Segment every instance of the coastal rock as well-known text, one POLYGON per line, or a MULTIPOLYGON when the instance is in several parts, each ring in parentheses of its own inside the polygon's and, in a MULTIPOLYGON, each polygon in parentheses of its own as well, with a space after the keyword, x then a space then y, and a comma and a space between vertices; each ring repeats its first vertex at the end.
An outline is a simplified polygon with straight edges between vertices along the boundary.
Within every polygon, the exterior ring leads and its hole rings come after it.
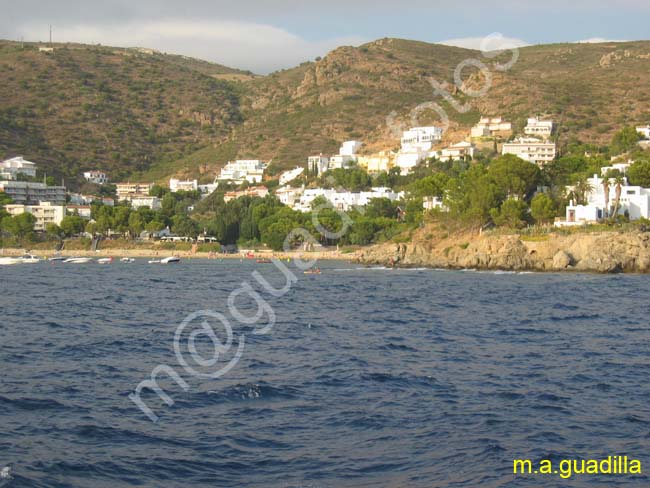
POLYGON ((642 232, 573 233, 568 235, 550 234, 529 239, 518 235, 479 234, 466 232, 451 236, 441 232, 439 237, 435 238, 435 230, 428 228, 415 233, 408 244, 387 243, 365 249, 356 256, 358 261, 365 263, 404 266, 424 266, 455 269, 464 268, 523 271, 553 271, 570 270, 605 273, 631 272, 650 273, 650 234, 642 232))
POLYGON ((553 269, 557 269, 560 270, 568 268, 572 264, 572 260, 570 256, 564 251, 560 250, 554 255, 553 260, 553 269))

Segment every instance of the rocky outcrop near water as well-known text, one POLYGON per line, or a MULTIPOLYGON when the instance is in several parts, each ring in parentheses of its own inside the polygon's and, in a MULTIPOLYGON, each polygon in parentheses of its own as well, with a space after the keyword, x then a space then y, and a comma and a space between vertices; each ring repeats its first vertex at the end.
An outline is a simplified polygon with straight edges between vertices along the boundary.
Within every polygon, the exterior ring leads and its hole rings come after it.
POLYGON ((483 269, 525 271, 578 271, 608 273, 627 272, 650 273, 650 233, 638 232, 603 232, 599 233, 578 233, 567 235, 551 234, 534 238, 516 235, 484 235, 464 233, 450 237, 442 237, 417 235, 408 243, 378 245, 360 251, 357 256, 358 261, 367 264, 377 264, 410 267, 421 266, 456 269, 483 269))

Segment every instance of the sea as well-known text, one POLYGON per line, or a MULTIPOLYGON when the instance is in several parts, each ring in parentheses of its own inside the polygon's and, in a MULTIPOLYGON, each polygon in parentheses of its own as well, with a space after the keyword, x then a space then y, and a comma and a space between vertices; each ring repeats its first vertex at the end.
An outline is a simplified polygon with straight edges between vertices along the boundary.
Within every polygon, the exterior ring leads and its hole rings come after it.
POLYGON ((638 275, 544 274, 383 268, 331 261, 317 263, 322 274, 304 274, 296 263, 264 264, 249 260, 184 260, 174 265, 149 264, 143 259, 130 264, 28 264, 0 267, 0 487, 518 487, 650 487, 650 342, 650 277, 638 275), (601 460, 611 456, 627 456, 643 463, 643 474, 577 474, 565 479, 558 474, 513 474, 514 459, 549 460, 557 467, 564 460, 601 460))

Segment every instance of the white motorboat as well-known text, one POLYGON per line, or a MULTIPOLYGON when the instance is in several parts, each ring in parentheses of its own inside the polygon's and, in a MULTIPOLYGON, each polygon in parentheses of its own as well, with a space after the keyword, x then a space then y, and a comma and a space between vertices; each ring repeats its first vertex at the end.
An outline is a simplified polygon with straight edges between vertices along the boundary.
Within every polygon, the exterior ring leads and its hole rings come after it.
POLYGON ((80 257, 72 257, 67 259, 66 259, 62 262, 68 264, 84 264, 92 262, 93 260, 92 258, 80 257))
POLYGON ((160 263, 163 264, 167 264, 178 263, 180 262, 180 258, 175 256, 171 256, 173 257, 168 257, 161 260, 160 263))
POLYGON ((68 258, 61 256, 52 256, 54 257, 50 257, 48 261, 51 262, 62 262, 66 260, 68 258))
POLYGON ((125 263, 134 263, 135 261, 135 259, 126 257, 124 257, 120 259, 120 262, 125 263))
POLYGON ((20 264, 34 264, 40 262, 41 260, 40 258, 34 255, 28 254, 18 257, 20 264))
POLYGON ((0 257, 0 265, 11 265, 20 264, 21 260, 17 257, 0 257))
POLYGON ((160 260, 153 259, 148 261, 148 264, 160 264, 161 262, 161 260, 160 260))
POLYGON ((112 264, 113 260, 112 256, 108 258, 101 258, 97 260, 97 263, 100 264, 112 264))

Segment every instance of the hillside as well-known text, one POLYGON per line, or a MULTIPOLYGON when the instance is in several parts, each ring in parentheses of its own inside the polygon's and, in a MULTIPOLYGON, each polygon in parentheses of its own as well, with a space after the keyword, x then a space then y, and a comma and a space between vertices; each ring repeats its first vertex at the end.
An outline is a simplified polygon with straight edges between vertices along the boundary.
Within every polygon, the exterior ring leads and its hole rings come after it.
POLYGON ((85 169, 105 169, 115 180, 146 169, 153 163, 176 160, 224 136, 241 120, 238 97, 234 84, 218 78, 238 75, 250 78, 248 73, 190 58, 166 55, 148 49, 126 49, 97 46, 55 45, 55 52, 39 52, 38 45, 0 42, 0 75, 4 86, 0 93, 0 156, 22 155, 37 162, 48 173, 74 179, 85 169))
MULTIPOLYGON (((557 138, 561 148, 574 139, 605 145, 622 125, 633 123, 648 123, 650 119, 650 99, 645 80, 650 79, 650 42, 545 45, 522 48, 512 69, 506 72, 492 71, 492 86, 485 96, 478 98, 465 97, 453 87, 453 71, 460 62, 469 58, 479 59, 488 65, 494 62, 476 51, 397 39, 382 39, 357 48, 341 47, 320 60, 253 80, 245 85, 240 107, 245 120, 226 140, 228 144, 211 147, 178 163, 177 170, 185 174, 192 174, 198 159, 216 170, 226 156, 255 157, 274 161, 280 168, 303 164, 308 154, 335 153, 341 140, 357 138, 365 141, 367 151, 399 147, 399 133, 387 126, 387 119, 394 110, 397 114, 393 121, 404 127, 410 124, 410 111, 420 103, 434 101, 444 107, 450 119, 450 128, 443 142, 456 142, 465 136, 481 114, 506 117, 520 131, 531 114, 551 115, 558 124, 557 138), (464 113, 458 112, 439 96, 435 99, 429 81, 430 77, 445 85, 459 103, 469 103, 471 109, 464 113)), ((469 68, 463 71, 466 86, 481 89, 483 79, 469 68)), ((435 113, 424 111, 418 117, 421 124, 436 123, 439 119, 435 113)), ((510 59, 509 53, 502 56, 504 63, 510 59)))
MULTIPOLYGON (((106 168, 114 176, 161 180, 173 174, 210 179, 229 158, 252 157, 273 161, 280 169, 304 163, 307 154, 336 152, 341 141, 354 138, 364 140, 368 151, 398 147, 400 138, 394 127, 410 125, 410 111, 421 103, 435 101, 444 106, 452 122, 444 142, 457 142, 482 115, 501 115, 523 128, 527 116, 538 113, 552 117, 559 123, 558 140, 561 147, 573 138, 605 145, 623 124, 650 122, 650 96, 645 85, 650 77, 650 42, 545 45, 523 48, 513 68, 505 73, 492 70, 493 85, 484 97, 471 99, 453 90, 453 71, 460 62, 472 57, 491 65, 478 51, 397 39, 383 39, 358 47, 340 47, 319 60, 261 77, 205 62, 143 50, 82 46, 62 46, 51 54, 39 53, 34 44, 22 49, 17 43, 0 43, 0 70, 7 87, 0 94, 0 154, 22 154, 71 176, 90 166, 106 168), (460 103, 470 103, 471 110, 460 114, 440 97, 434 98, 428 78, 444 83, 460 103), (386 119, 394 112, 392 131, 386 119)), ((464 71, 466 86, 481 88, 483 80, 469 69, 464 71)), ((435 123, 439 117, 433 112, 422 112, 418 123, 435 123)))

